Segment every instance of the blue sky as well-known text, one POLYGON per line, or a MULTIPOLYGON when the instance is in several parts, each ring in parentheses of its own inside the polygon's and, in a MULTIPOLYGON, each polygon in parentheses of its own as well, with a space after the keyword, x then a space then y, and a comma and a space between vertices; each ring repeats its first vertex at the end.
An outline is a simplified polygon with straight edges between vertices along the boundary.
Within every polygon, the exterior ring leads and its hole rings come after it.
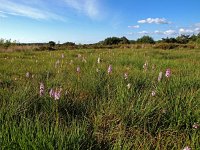
POLYGON ((56 42, 60 41, 61 43, 69 41, 77 43, 94 43, 102 40, 108 37, 116 36, 119 37, 125 36, 129 39, 134 40, 145 35, 151 36, 156 40, 165 37, 171 37, 183 34, 196 34, 200 32, 200 14, 199 10, 200 2, 199 0, 0 0, 0 38, 16 40, 20 42, 47 42, 52 40, 56 42))

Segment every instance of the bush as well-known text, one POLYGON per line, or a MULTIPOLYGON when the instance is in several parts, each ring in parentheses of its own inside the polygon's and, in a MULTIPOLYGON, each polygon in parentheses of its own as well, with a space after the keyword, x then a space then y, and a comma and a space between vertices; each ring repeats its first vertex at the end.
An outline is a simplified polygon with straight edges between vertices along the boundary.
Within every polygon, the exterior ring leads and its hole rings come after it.
POLYGON ((110 38, 106 38, 103 42, 102 41, 103 45, 111 45, 124 44, 130 44, 130 41, 125 37, 117 38, 119 37, 108 37, 110 38))
POLYGON ((169 43, 158 43, 154 45, 154 48, 159 49, 165 49, 163 50, 170 49, 174 49, 179 47, 179 44, 169 43))
POLYGON ((184 48, 190 49, 194 49, 195 47, 195 45, 191 44, 179 44, 179 48, 182 49, 186 49, 184 48))
POLYGON ((153 38, 149 36, 144 36, 140 38, 136 41, 139 43, 150 44, 154 44, 155 42, 153 38))
POLYGON ((49 41, 49 46, 51 47, 53 47, 57 44, 53 41, 49 41))

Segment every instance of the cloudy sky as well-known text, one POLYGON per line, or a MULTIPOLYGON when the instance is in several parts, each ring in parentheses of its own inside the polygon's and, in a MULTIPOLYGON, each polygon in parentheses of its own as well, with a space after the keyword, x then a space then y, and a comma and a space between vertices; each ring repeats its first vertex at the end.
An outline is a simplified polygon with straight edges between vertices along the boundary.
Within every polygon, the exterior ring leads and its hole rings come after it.
POLYGON ((196 34, 200 32, 200 14, 199 12, 200 0, 55 0, 0 0, 0 38, 16 40, 20 42, 47 42, 51 40, 56 42, 60 41, 61 43, 69 41, 79 43, 94 43, 102 40, 108 37, 116 36, 119 37, 125 36, 129 39, 136 39, 144 35, 152 36, 156 40, 165 37, 171 37, 183 34, 196 34))

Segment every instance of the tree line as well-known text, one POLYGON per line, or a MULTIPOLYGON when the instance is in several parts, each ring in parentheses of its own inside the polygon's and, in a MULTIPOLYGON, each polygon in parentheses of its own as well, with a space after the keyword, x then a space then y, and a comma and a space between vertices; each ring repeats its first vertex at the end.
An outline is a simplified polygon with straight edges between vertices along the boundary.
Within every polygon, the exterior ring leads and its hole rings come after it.
POLYGON ((111 37, 107 38, 103 41, 100 41, 99 44, 107 45, 122 44, 147 44, 164 43, 173 43, 182 44, 186 44, 190 43, 193 44, 195 43, 200 44, 200 33, 196 35, 182 35, 175 37, 171 37, 163 38, 160 40, 156 41, 150 36, 146 35, 142 37, 137 39, 138 40, 129 40, 125 37, 117 38, 119 37, 111 37))
POLYGON ((200 33, 196 35, 180 35, 176 37, 171 37, 163 38, 159 40, 155 41, 151 36, 146 35, 141 37, 136 40, 130 40, 125 37, 124 36, 120 38, 118 37, 109 37, 105 39, 104 40, 94 44, 77 44, 73 42, 67 42, 60 44, 60 42, 57 43, 53 41, 50 41, 46 43, 22 43, 18 42, 15 40, 13 41, 0 38, 0 48, 6 49, 16 47, 20 48, 26 46, 26 48, 30 47, 31 49, 40 50, 48 50, 65 49, 69 49, 96 48, 116 48, 120 46, 121 45, 134 45, 147 44, 154 45, 155 48, 168 49, 178 48, 186 46, 186 48, 189 44, 189 48, 192 47, 190 48, 196 47, 193 45, 199 45, 200 43, 200 33))

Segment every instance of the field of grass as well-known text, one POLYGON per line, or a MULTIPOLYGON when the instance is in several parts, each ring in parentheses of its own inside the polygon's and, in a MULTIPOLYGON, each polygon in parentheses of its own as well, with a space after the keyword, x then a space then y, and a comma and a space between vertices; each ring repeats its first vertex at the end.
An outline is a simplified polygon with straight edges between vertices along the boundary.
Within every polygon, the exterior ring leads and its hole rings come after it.
POLYGON ((181 150, 188 146, 193 150, 200 150, 200 133, 199 129, 200 117, 200 50, 155 50, 151 49, 147 50, 123 49, 102 50, 45 51, 39 52, 30 51, 24 52, 0 53, 0 149, 45 150, 61 149, 79 150, 90 149, 99 150, 97 149, 150 150, 181 150), (50 88, 57 89, 62 89, 60 100, 54 100, 49 94, 50 88), (40 83, 44 84, 45 95, 40 96, 40 83), (169 67, 171 71, 171 75, 169 78, 165 77, 165 72, 169 67), (158 83, 158 73, 163 72, 162 80, 158 83), (108 66, 112 64, 112 72, 108 75, 108 66), (145 70, 143 67, 146 61, 148 64, 145 70), (128 75, 127 79, 123 78, 125 73, 128 75), (98 57, 102 60, 97 64, 98 57), (77 67, 80 67, 80 72, 77 72, 77 67))

